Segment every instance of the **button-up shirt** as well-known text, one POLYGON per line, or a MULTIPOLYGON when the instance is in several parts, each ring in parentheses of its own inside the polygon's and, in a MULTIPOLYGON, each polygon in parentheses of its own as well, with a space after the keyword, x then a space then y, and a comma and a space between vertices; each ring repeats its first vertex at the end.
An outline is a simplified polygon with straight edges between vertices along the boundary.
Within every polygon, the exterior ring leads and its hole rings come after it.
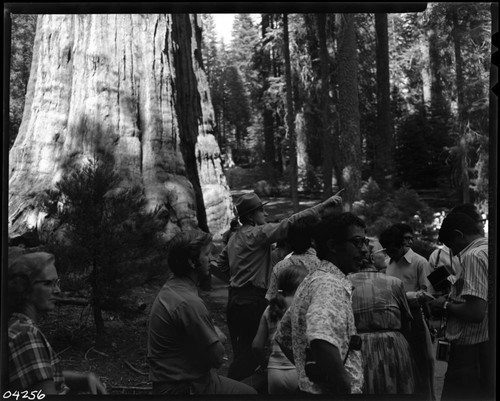
POLYGON ((230 239, 226 247, 222 250, 217 264, 219 270, 224 271, 229 269, 230 275, 230 287, 242 287, 249 283, 256 287, 267 289, 268 287, 273 265, 271 254, 272 250, 270 246, 274 243, 287 238, 289 226, 300 220, 306 218, 313 224, 320 221, 320 211, 323 206, 318 205, 300 212, 282 220, 280 223, 267 223, 263 225, 255 225, 245 224, 238 229, 230 239))
POLYGON ((431 269, 427 260, 422 256, 416 253, 411 249, 409 249, 406 254, 397 261, 391 260, 386 272, 387 275, 399 278, 403 282, 406 292, 412 292, 422 290, 429 290, 429 283, 425 273, 431 269))
POLYGON ((10 318, 8 323, 9 369, 9 390, 25 391, 38 382, 52 379, 59 394, 66 394, 69 389, 65 383, 59 359, 44 335, 31 319, 27 316, 21 313, 13 313, 10 318))
POLYGON ((207 350, 209 346, 217 342, 219 338, 208 310, 202 299, 198 296, 198 289, 194 281, 186 277, 173 277, 167 281, 158 294, 152 306, 149 319, 147 350, 150 369, 150 379, 154 382, 179 382, 185 380, 194 380, 208 374, 211 368, 211 364, 207 350))
MULTIPOLYGON (((488 242, 486 238, 482 237, 472 242, 457 255, 461 265, 461 270, 456 282, 451 286, 450 301, 454 303, 465 303, 465 296, 473 296, 488 302, 488 242)), ((488 311, 486 310, 485 318, 479 323, 470 323, 452 316, 447 319, 446 338, 455 343, 461 345, 470 345, 480 343, 488 340, 488 311)))
MULTIPOLYGON (((323 340, 335 346, 339 351, 342 360, 345 358, 351 336, 356 334, 355 322, 351 302, 352 284, 336 266, 329 262, 322 260, 317 270, 307 276, 298 288, 291 306, 280 321, 275 337, 279 344, 292 350, 298 375, 299 389, 305 392, 315 394, 324 393, 324 389, 309 380, 305 372, 305 361, 306 347, 314 340, 323 340)), ((347 372, 351 379, 351 393, 361 393, 363 382, 362 358, 360 351, 350 350, 345 366, 347 372)))
POLYGON ((305 252, 301 254, 297 254, 293 253, 288 257, 278 262, 273 268, 270 281, 268 290, 266 294, 266 299, 270 300, 277 296, 278 290, 278 279, 280 272, 287 268, 289 266, 296 265, 301 266, 309 273, 315 271, 319 266, 321 262, 318 258, 316 252, 315 248, 308 248, 305 252))

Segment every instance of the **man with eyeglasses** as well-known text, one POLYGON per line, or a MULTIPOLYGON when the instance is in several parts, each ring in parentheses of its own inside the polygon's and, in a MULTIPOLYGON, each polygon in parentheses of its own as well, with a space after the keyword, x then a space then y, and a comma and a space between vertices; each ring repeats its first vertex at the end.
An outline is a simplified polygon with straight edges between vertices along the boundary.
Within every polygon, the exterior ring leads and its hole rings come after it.
POLYGON ((324 219, 313 232, 317 255, 321 260, 319 266, 305 278, 297 290, 292 304, 279 323, 275 338, 285 354, 296 366, 299 380, 299 392, 310 394, 349 394, 360 393, 363 385, 363 373, 361 353, 349 346, 352 337, 357 335, 351 301, 352 285, 346 276, 350 273, 358 272, 367 256, 369 240, 366 236, 366 227, 363 220, 351 213, 340 213, 324 219))
POLYGON ((226 247, 222 250, 217 263, 218 271, 229 271, 229 282, 227 316, 227 321, 233 352, 233 360, 228 371, 228 377, 240 381, 252 376, 259 363, 252 350, 252 342, 259 326, 260 319, 268 303, 265 297, 267 291, 272 270, 272 244, 287 238, 289 229, 293 225, 299 223, 309 226, 317 224, 321 219, 335 211, 342 201, 338 193, 317 205, 295 214, 277 223, 267 223, 266 218, 265 205, 255 193, 242 194, 235 203, 241 225, 231 237, 226 247))
POLYGON ((439 241, 445 244, 460 261, 461 269, 456 281, 452 286, 450 294, 429 302, 431 313, 436 317, 442 317, 446 320, 445 338, 451 345, 442 394, 442 401, 461 399, 474 400, 487 400, 494 399, 494 370, 491 344, 489 343, 488 312, 488 241, 484 236, 477 224, 477 220, 464 213, 452 212, 444 219, 439 231, 439 241))

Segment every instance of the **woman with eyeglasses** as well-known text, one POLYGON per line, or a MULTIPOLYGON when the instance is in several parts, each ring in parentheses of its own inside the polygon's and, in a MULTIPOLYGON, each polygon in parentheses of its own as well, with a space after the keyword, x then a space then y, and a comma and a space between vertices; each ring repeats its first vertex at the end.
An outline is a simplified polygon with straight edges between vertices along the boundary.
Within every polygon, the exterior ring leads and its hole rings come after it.
POLYGON ((386 275, 382 271, 385 267, 385 250, 376 238, 370 238, 368 258, 364 260, 363 264, 359 272, 348 275, 354 288, 352 296, 352 303, 357 331, 362 340, 362 348, 364 381, 363 394, 414 394, 416 386, 416 367, 407 338, 412 317, 405 292, 403 283, 400 279, 386 275))
POLYGON ((8 392, 40 392, 45 395, 50 394, 65 394, 78 392, 96 394, 106 394, 106 389, 93 373, 86 373, 71 371, 63 371, 58 357, 45 336, 36 324, 39 318, 55 308, 55 303, 60 292, 59 280, 56 268, 54 255, 44 252, 37 252, 20 255, 9 255, 8 276, 8 288, 7 305, 9 318, 8 327, 8 345, 9 349, 8 370, 8 392))

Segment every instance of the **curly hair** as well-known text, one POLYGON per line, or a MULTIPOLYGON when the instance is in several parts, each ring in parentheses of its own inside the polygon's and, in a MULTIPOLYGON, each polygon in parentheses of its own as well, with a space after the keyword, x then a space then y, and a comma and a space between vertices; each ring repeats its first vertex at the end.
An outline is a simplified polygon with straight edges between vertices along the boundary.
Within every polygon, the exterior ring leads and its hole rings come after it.
POLYGON ((293 295, 300 284, 308 273, 304 266, 298 265, 291 265, 286 267, 279 273, 277 281, 278 292, 276 296, 271 299, 269 304, 271 321, 276 322, 280 320, 285 312, 286 308, 285 296, 293 295))
POLYGON ((364 229, 366 228, 366 224, 361 218, 350 212, 338 212, 327 216, 322 220, 313 232, 313 238, 315 242, 318 257, 321 259, 325 259, 329 252, 327 242, 332 239, 335 242, 339 242, 347 238, 349 228, 352 226, 356 226, 364 229))
POLYGON ((212 235, 196 228, 195 230, 184 231, 175 236, 169 243, 167 252, 167 260, 168 266, 174 275, 179 276, 186 276, 190 270, 189 260, 198 261, 203 247, 211 243, 212 235))
POLYGON ((403 231, 394 225, 386 229, 381 233, 379 237, 379 241, 384 248, 399 248, 404 245, 403 231))
POLYGON ((44 252, 35 252, 16 256, 9 258, 8 269, 8 291, 7 301, 8 315, 16 312, 20 312, 25 308, 28 297, 32 291, 34 282, 48 265, 53 264, 56 257, 52 254, 44 252))

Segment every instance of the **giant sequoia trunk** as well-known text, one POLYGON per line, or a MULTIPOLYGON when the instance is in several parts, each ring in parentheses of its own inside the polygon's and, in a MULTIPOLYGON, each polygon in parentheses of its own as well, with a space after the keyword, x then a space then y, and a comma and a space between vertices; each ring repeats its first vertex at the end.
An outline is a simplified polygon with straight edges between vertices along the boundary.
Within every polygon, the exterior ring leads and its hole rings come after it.
POLYGON ((168 238, 183 229, 199 226, 219 236, 227 227, 231 218, 232 200, 222 171, 219 148, 213 135, 213 111, 206 78, 201 68, 199 27, 194 16, 123 14, 101 15, 39 15, 31 71, 23 118, 18 136, 9 154, 9 236, 18 235, 30 229, 39 227, 44 216, 36 207, 33 200, 35 195, 51 187, 68 171, 80 163, 101 153, 110 154, 122 179, 121 186, 141 185, 148 202, 148 209, 164 207, 171 212, 165 230, 168 238))

